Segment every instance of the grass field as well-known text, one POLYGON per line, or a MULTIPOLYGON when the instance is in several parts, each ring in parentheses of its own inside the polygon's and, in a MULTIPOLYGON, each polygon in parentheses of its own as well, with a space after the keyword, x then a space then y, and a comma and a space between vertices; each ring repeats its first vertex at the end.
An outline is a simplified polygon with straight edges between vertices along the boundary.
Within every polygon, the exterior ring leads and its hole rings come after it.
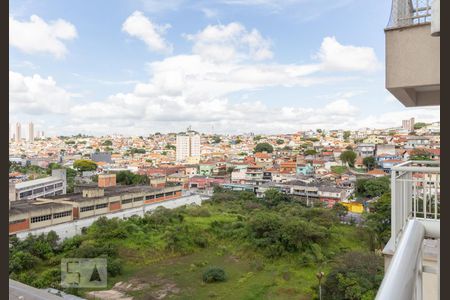
MULTIPOLYGON (((136 249, 132 247, 122 247, 120 255, 126 262, 122 275, 111 280, 107 286, 111 287, 116 283, 137 280, 150 283, 148 287, 140 291, 127 293, 137 299, 151 299, 159 296, 163 293, 168 295, 164 299, 288 299, 315 299, 317 282, 315 275, 318 271, 328 272, 329 268, 329 262, 304 264, 297 255, 290 255, 274 260, 270 260, 261 255, 247 250, 239 244, 228 241, 216 241, 218 242, 194 253, 182 256, 167 253, 155 257, 153 251, 147 255, 144 249, 136 249), (226 282, 205 284, 202 280, 202 274, 210 266, 222 267, 226 271, 227 278, 226 282)), ((367 248, 358 235, 357 228, 346 225, 339 225, 332 228, 337 238, 330 242, 329 251, 336 253, 349 250, 363 250, 367 248)), ((211 222, 219 220, 232 222, 236 217, 226 214, 214 214, 209 217, 186 217, 186 222, 207 228, 211 222)))

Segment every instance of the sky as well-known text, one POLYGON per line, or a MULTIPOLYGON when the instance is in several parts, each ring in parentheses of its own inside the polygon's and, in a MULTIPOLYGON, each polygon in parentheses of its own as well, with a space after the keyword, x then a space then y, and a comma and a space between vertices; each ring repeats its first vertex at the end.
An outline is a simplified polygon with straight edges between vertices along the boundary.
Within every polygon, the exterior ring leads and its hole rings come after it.
POLYGON ((422 122, 440 121, 440 107, 406 108, 384 88, 384 28, 389 21, 390 0, 210 0, 206 1, 172 0, 99 0, 83 1, 61 0, 10 0, 9 25, 9 95, 10 122, 35 123, 35 130, 43 130, 47 135, 94 134, 146 135, 157 132, 179 132, 190 126, 199 132, 236 134, 247 133, 290 133, 311 129, 336 129, 383 128, 401 126, 401 120, 413 117, 422 122))

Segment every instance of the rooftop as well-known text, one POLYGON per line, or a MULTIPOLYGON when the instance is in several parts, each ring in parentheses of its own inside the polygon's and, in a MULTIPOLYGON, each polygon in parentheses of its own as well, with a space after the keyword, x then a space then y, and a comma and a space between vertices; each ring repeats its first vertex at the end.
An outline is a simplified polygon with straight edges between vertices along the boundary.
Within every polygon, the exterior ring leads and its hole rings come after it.
POLYGON ((42 178, 28 181, 17 183, 15 187, 17 188, 15 189, 25 189, 34 186, 42 184, 48 184, 53 182, 60 181, 61 179, 57 177, 50 176, 48 177, 42 178))

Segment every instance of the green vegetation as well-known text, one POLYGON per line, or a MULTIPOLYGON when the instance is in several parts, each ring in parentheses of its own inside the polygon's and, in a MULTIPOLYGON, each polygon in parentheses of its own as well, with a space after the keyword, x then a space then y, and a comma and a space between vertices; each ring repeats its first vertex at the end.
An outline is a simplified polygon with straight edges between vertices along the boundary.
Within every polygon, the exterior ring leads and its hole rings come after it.
POLYGON ((371 234, 372 238, 370 242, 371 242, 371 247, 375 249, 382 249, 386 244, 389 240, 391 233, 391 194, 387 192, 380 197, 376 202, 374 202, 371 208, 374 211, 371 213, 366 213, 363 215, 366 222, 367 228, 371 234))
POLYGON ((277 145, 281 145, 284 144, 285 141, 282 139, 277 139, 276 141, 277 145))
POLYGON ((350 150, 348 150, 341 153, 340 158, 342 162, 347 164, 351 167, 353 167, 356 159, 357 154, 354 152, 350 150))
POLYGON ((431 154, 427 151, 423 149, 414 149, 411 153, 410 160, 431 160, 431 154))
POLYGON ((272 153, 273 151, 273 146, 271 144, 264 142, 265 143, 260 143, 255 146, 254 151, 255 153, 260 152, 264 152, 272 153))
POLYGON ((388 175, 383 177, 374 178, 368 179, 358 179, 356 183, 356 193, 360 196, 369 198, 378 197, 390 192, 390 179, 388 175))
POLYGON ((111 140, 106 140, 101 144, 104 146, 112 146, 112 144, 113 144, 111 140))
POLYGON ((350 131, 344 131, 343 136, 344 140, 347 141, 348 141, 349 137, 350 137, 351 133, 350 131))
POLYGON ((371 252, 364 252, 352 251, 339 255, 331 270, 325 282, 324 287, 323 299, 333 299, 337 300, 344 299, 375 299, 377 288, 381 284, 383 271, 383 258, 371 252))
POLYGON ((417 130, 422 128, 426 126, 427 126, 427 124, 422 122, 418 122, 414 124, 414 129, 417 130))
MULTIPOLYGON (((140 280, 149 283, 143 290, 129 293, 137 299, 149 299, 159 292, 165 283, 175 287, 180 291, 169 294, 171 299, 208 299, 212 297, 220 299, 314 299, 317 295, 317 280, 315 276, 318 269, 325 273, 324 293, 338 296, 323 299, 363 299, 369 295, 374 295, 379 283, 374 277, 382 275, 382 265, 379 258, 370 252, 369 239, 364 228, 341 224, 339 218, 343 213, 342 208, 331 209, 306 207, 300 202, 275 190, 269 190, 263 199, 257 199, 253 193, 225 191, 217 187, 212 198, 201 206, 188 206, 170 210, 161 207, 141 217, 134 216, 125 220, 100 218, 81 235, 59 242, 54 233, 28 238, 21 242, 13 237, 10 242, 10 277, 37 287, 59 287, 59 264, 62 257, 108 257, 108 288, 120 281, 140 280), (368 263, 365 259, 347 261, 340 256, 346 254, 354 258, 354 251, 373 258, 367 270, 363 266, 368 263), (339 285, 331 284, 329 290, 326 285, 328 281, 339 280, 339 285), (347 263, 348 268, 342 267, 341 263, 347 263)), ((83 296, 87 290, 79 290, 83 296)))
POLYGON ((331 166, 331 170, 333 173, 342 174, 346 172, 348 170, 347 167, 343 166, 331 166))
POLYGON ((363 164, 365 165, 368 170, 372 170, 376 165, 376 162, 374 157, 372 156, 368 156, 370 157, 365 157, 363 160, 363 164))
POLYGON ((317 151, 313 149, 309 149, 305 151, 304 154, 307 155, 316 155, 317 153, 317 151))
POLYGON ((256 142, 260 141, 263 137, 261 135, 257 135, 252 139, 256 142))
POLYGON ((215 135, 212 139, 212 143, 215 144, 217 144, 221 142, 222 141, 220 137, 221 136, 215 135))
POLYGON ((81 160, 76 160, 73 164, 73 168, 80 172, 89 171, 93 171, 97 169, 97 164, 94 162, 90 160, 89 160, 79 159, 81 160))
POLYGON ((165 149, 168 150, 176 150, 176 146, 171 144, 166 144, 165 149))
POLYGON ((129 171, 121 171, 116 174, 116 179, 117 183, 124 185, 131 185, 144 184, 148 184, 149 180, 148 176, 144 175, 135 174, 129 171))

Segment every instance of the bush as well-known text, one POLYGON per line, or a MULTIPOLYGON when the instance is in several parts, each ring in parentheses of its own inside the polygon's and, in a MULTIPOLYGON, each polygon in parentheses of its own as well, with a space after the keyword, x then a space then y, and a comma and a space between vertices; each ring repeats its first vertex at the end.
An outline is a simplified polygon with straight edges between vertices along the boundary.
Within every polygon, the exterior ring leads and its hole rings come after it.
POLYGON ((216 267, 211 267, 203 273, 203 281, 206 283, 218 282, 222 282, 226 280, 226 276, 225 272, 222 268, 216 267))

